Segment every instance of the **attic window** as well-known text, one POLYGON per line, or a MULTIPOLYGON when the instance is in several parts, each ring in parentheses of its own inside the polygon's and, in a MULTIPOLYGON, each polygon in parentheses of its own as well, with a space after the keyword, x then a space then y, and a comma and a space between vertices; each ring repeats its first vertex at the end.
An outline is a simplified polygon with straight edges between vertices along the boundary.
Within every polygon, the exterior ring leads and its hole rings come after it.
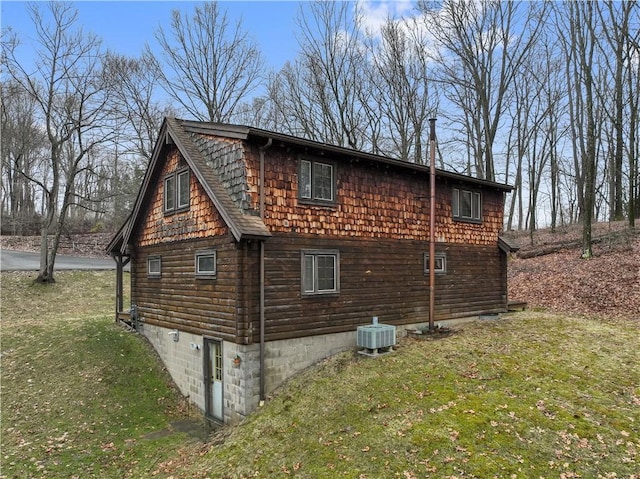
POLYGON ((480 193, 468 190, 454 188, 452 198, 452 214, 454 219, 462 221, 475 222, 482 222, 482 202, 480 193))
POLYGON ((165 213, 171 213, 188 209, 190 193, 189 188, 189 169, 184 169, 175 172, 165 177, 164 184, 164 209, 165 213))
POLYGON ((299 198, 303 200, 325 202, 335 202, 335 169, 334 164, 312 160, 304 159, 300 161, 299 181, 298 185, 299 193, 299 198))

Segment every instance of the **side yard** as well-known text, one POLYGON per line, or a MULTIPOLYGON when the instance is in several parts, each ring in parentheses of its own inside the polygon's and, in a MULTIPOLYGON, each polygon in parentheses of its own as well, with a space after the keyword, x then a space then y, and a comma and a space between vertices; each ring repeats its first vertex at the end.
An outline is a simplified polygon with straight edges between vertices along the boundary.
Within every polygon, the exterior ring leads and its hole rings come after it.
MULTIPOLYGON (((63 272, 54 286, 34 285, 28 273, 2 273, 1 391, 2 395, 0 478, 140 478, 352 477, 357 478, 564 478, 640 479, 640 323, 634 316, 595 310, 594 314, 526 312, 464 324, 437 340, 403 339, 394 353, 372 360, 350 352, 331 358, 291 380, 255 414, 238 427, 221 429, 204 443, 176 430, 175 421, 198 418, 174 389, 150 347, 140 337, 115 325, 112 320, 114 272, 63 272)), ((545 283, 547 291, 555 286, 531 261, 525 270, 541 275, 526 293, 545 283)), ((553 294, 561 294, 558 281, 553 294)))
POLYGON ((595 257, 587 260, 580 259, 580 247, 574 245, 581 240, 575 229, 553 235, 540 231, 533 245, 528 244, 529 239, 524 237, 517 238, 523 247, 516 257, 510 260, 508 271, 509 298, 526 301, 531 309, 542 309, 562 313, 623 318, 640 322, 640 229, 633 230, 621 229, 621 224, 613 224, 609 230, 606 225, 601 224, 596 231, 598 241, 594 246, 595 257), (553 254, 541 254, 551 250, 553 254))
POLYGON ((114 272, 59 272, 57 284, 48 286, 32 284, 33 277, 26 273, 2 273, 1 399, 1 478, 48 477, 70 478, 105 477, 147 477, 158 463, 171 457, 176 448, 189 442, 185 434, 150 434, 171 429, 171 422, 187 416, 188 408, 173 388, 149 346, 136 336, 115 325, 112 319, 114 272))

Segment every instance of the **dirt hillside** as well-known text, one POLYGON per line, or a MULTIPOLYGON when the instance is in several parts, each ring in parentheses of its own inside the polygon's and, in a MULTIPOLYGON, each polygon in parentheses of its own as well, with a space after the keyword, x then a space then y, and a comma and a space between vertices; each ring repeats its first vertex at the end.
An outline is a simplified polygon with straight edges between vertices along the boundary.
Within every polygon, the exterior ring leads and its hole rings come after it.
POLYGON ((542 308, 552 311, 640 320, 640 229, 630 230, 621 222, 598 224, 593 231, 595 257, 587 260, 581 258, 580 237, 581 231, 579 226, 563 229, 555 233, 545 230, 535 233, 533 239, 522 233, 513 235, 521 246, 521 250, 509 262, 508 275, 509 299, 527 301, 529 308, 542 308))

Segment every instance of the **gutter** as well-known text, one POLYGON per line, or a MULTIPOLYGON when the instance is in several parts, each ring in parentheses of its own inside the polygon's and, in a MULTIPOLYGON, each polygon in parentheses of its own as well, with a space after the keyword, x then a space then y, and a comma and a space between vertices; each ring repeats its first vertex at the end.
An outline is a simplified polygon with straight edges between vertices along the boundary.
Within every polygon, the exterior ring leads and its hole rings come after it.
MULTIPOLYGON (((260 322, 260 338, 259 361, 260 372, 259 399, 261 404, 266 399, 265 388, 265 294, 265 250, 264 246, 265 240, 261 238, 260 243, 260 283, 259 290, 260 298, 259 302, 260 322)), ((259 207, 260 217, 264 223, 265 207, 265 185, 264 187, 265 177, 264 166, 265 160, 264 153, 272 144, 272 138, 269 137, 266 144, 259 147, 259 207)))

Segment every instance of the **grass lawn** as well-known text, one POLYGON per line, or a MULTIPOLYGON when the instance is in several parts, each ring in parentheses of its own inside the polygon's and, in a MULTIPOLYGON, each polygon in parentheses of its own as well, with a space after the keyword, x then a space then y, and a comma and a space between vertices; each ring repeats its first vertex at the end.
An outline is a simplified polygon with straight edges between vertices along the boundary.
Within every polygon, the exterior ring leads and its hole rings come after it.
POLYGON ((452 337, 430 341, 405 340, 395 353, 372 360, 350 353, 337 356, 291 381, 275 398, 238 428, 228 431, 224 443, 213 445, 205 454, 172 470, 176 477, 238 478, 242 477, 353 478, 617 478, 636 479, 640 477, 640 328, 638 323, 562 317, 537 313, 520 313, 507 319, 464 324, 452 337))
POLYGON ((57 478, 102 478, 147 477, 157 464, 170 458, 177 448, 189 441, 183 434, 173 434, 155 439, 144 439, 147 433, 167 429, 170 421, 185 415, 184 405, 146 343, 113 323, 115 272, 58 272, 56 285, 45 286, 32 283, 33 276, 25 273, 2 273, 2 308, 1 365, 2 371, 1 438, 2 444, 0 478, 52 477, 57 478))
POLYGON ((450 336, 436 340, 403 340, 394 353, 372 360, 350 352, 333 357, 289 381, 267 404, 238 427, 222 429, 205 447, 178 433, 150 440, 146 434, 167 428, 170 421, 185 415, 185 408, 146 342, 112 324, 114 273, 59 273, 55 286, 33 285, 26 274, 2 273, 2 464, 0 478, 44 477, 281 478, 563 478, 640 479, 640 323, 561 316, 531 312, 520 313, 498 320, 463 324, 450 336))

